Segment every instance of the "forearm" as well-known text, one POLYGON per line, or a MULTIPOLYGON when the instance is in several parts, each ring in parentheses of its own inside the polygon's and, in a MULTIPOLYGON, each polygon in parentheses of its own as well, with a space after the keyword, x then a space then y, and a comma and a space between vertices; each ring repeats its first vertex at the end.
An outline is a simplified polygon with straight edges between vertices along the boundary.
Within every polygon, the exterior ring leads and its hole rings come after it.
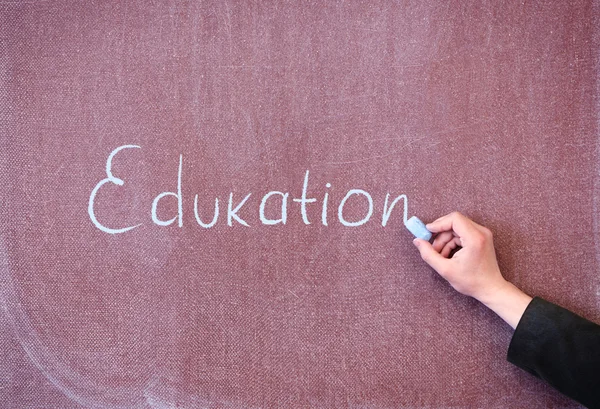
POLYGON ((526 294, 506 280, 497 290, 489 294, 479 297, 478 300, 492 310, 514 329, 515 329, 525 310, 533 298, 526 294))

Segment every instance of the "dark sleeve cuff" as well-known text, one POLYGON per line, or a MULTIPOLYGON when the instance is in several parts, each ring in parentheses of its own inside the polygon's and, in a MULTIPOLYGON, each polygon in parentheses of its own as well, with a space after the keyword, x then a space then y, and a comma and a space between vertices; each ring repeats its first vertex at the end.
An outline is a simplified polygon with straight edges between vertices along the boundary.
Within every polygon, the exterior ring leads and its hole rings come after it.
POLYGON ((543 337, 545 334, 548 322, 548 316, 553 317, 556 313, 553 309, 554 305, 538 297, 534 297, 525 310, 516 328, 508 348, 507 357, 508 361, 534 375, 540 377, 535 369, 539 356, 539 349, 544 342, 543 337))
POLYGON ((507 358, 509 362, 544 380, 563 393, 591 408, 600 408, 600 326, 579 316, 572 312, 536 296, 527 307, 515 330, 508 349, 507 358))

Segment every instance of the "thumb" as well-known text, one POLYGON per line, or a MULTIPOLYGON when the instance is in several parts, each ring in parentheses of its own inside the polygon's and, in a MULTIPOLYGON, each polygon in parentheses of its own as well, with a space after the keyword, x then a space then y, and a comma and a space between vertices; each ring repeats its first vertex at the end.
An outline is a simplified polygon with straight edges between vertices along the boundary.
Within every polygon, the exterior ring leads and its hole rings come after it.
POLYGON ((440 271, 448 260, 438 253, 429 242, 421 239, 414 239, 413 243, 418 249, 420 253, 421 257, 425 262, 439 273, 440 271))

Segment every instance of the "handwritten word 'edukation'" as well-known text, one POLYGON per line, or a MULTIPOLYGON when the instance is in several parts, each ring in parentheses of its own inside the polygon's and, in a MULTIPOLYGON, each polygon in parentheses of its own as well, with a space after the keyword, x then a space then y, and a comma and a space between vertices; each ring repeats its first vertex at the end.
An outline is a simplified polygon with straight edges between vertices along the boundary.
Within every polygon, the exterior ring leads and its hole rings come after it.
MULTIPOLYGON (((183 227, 182 173, 183 155, 180 155, 177 182, 177 192, 166 191, 159 194, 153 200, 150 213, 152 222, 159 226, 168 226, 176 222, 179 227, 183 227), (157 213, 159 201, 168 196, 176 197, 178 206, 177 216, 167 220, 160 220, 157 213)), ((337 219, 343 226, 354 227, 361 226, 370 220, 374 211, 374 205, 372 197, 367 191, 360 189, 350 189, 339 203, 337 211, 337 219), (360 196, 368 205, 368 210, 362 219, 355 221, 348 221, 344 216, 344 208, 347 202, 354 197, 356 201, 360 196)), ((143 222, 120 228, 109 227, 101 223, 97 218, 95 212, 95 201, 102 187, 107 184, 123 186, 126 182, 112 174, 112 161, 117 153, 126 149, 141 149, 139 145, 124 145, 118 147, 111 152, 106 162, 106 177, 96 184, 90 195, 88 205, 88 212, 90 219, 95 226, 102 231, 111 234, 125 233, 142 225, 143 222)), ((271 191, 262 197, 259 207, 259 218, 262 224, 268 225, 287 224, 289 192, 271 191), (278 219, 273 219, 265 217, 265 208, 268 201, 280 196, 281 202, 280 213, 278 219)), ((240 217, 238 213, 250 198, 251 193, 247 194, 242 200, 234 204, 233 192, 231 192, 227 204, 227 225, 232 227, 234 222, 241 225, 249 227, 248 223, 240 217)), ((306 170, 301 197, 292 199, 293 202, 299 203, 301 215, 304 224, 310 225, 307 210, 307 205, 316 202, 316 198, 308 197, 309 170, 306 170)), ((399 195, 388 206, 390 195, 388 192, 385 198, 381 221, 382 227, 386 226, 392 211, 399 200, 403 200, 404 207, 403 214, 403 223, 407 223, 408 201, 406 194, 399 195)), ((198 194, 194 198, 194 214, 197 224, 202 227, 208 229, 216 225, 219 218, 219 199, 215 197, 215 203, 213 216, 211 222, 206 222, 201 219, 198 209, 198 194)), ((321 224, 328 227, 328 208, 329 194, 326 190, 321 203, 321 224)), ((332 184, 326 183, 326 188, 330 188, 332 184)))

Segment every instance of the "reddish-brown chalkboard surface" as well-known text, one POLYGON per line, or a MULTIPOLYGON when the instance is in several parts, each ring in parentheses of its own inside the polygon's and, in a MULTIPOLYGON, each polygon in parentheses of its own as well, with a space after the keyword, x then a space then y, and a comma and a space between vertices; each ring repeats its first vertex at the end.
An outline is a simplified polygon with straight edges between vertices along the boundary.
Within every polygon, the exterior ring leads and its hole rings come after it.
POLYGON ((598 88, 599 4, 589 1, 319 1, 0 1, 0 401, 1 408, 574 408, 578 405, 505 360, 512 329, 478 302, 459 294, 422 262, 403 223, 404 213, 429 221, 457 209, 492 229, 504 276, 532 295, 541 296, 600 322, 598 88))

